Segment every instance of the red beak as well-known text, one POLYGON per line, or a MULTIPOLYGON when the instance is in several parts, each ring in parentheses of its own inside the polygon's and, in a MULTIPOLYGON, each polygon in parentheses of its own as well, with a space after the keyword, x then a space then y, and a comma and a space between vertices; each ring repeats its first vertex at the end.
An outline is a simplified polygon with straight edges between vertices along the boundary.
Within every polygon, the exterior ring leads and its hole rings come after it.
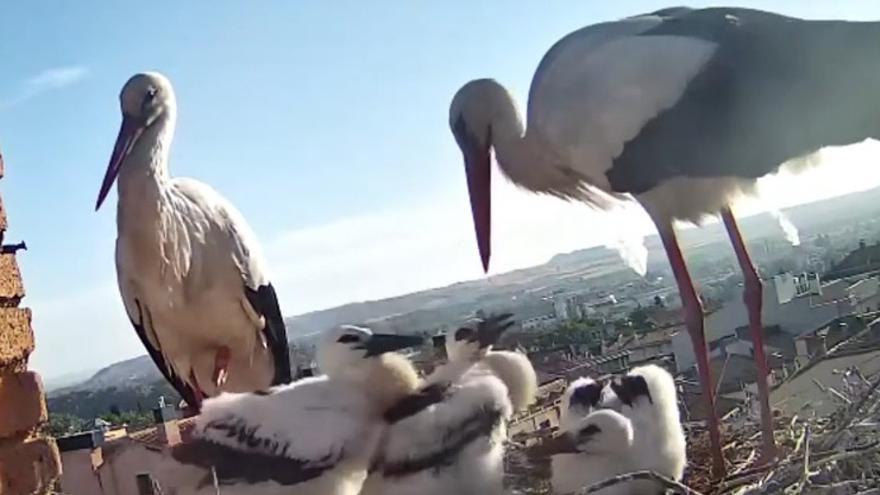
POLYGON ((491 250, 491 157, 488 149, 470 149, 465 152, 465 167, 473 219, 478 246, 484 272, 488 272, 491 250))
POLYGON ((144 127, 142 123, 130 117, 123 115, 123 119, 119 133, 100 189, 95 208, 96 211, 100 208, 115 180, 118 174, 122 164, 133 148, 137 140, 142 134, 144 127))

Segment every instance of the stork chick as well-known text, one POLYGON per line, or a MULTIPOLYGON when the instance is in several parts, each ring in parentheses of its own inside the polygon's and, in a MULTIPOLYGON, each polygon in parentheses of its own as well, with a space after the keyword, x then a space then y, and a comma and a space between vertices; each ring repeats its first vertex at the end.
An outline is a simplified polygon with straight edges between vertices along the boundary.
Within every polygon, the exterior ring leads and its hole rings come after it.
POLYGON ((377 449, 384 426, 382 415, 390 406, 417 389, 418 377, 410 362, 392 351, 421 344, 421 337, 371 333, 368 329, 345 325, 322 335, 317 354, 318 366, 327 375, 302 379, 292 384, 254 393, 224 394, 206 401, 196 424, 196 440, 174 447, 173 458, 186 467, 166 472, 178 494, 215 493, 204 470, 213 468, 225 494, 244 493, 325 494, 342 495, 358 493, 377 449))
MULTIPOLYGON (((508 319, 513 315, 507 313, 491 316, 485 319, 475 318, 453 332, 447 332, 445 342, 448 360, 448 366, 454 369, 463 369, 475 364, 480 368, 487 370, 499 378, 507 387, 514 411, 522 411, 534 402, 537 389, 537 377, 534 369, 527 357, 519 352, 493 350, 493 346, 499 339, 502 333, 514 324, 508 319)), ((427 380, 436 380, 443 378, 443 372, 436 377, 427 380)))
MULTIPOLYGON (((632 424, 624 415, 609 409, 599 409, 583 417, 573 418, 560 436, 548 441, 544 447, 545 451, 552 454, 551 466, 552 470, 551 484, 555 493, 574 493, 583 488, 630 471, 634 433, 632 424)), ((643 492, 635 492, 631 483, 622 483, 594 492, 602 495, 630 495, 643 492)))
MULTIPOLYGON (((634 432, 632 455, 633 470, 651 470, 675 480, 681 480, 686 463, 686 441, 679 414, 676 389, 673 377, 664 369, 654 364, 634 368, 627 374, 611 382, 610 388, 613 393, 609 394, 602 405, 618 410, 631 421, 634 432)), ((647 490, 649 486, 657 487, 654 482, 641 481, 637 484, 647 490)))
POLYGON ((589 377, 579 377, 569 384, 564 393, 561 400, 562 404, 560 416, 560 429, 564 431, 569 429, 567 426, 578 422, 598 408, 602 401, 606 385, 604 381, 597 381, 589 377))
POLYGON ((515 369, 521 362, 516 353, 505 353, 491 361, 486 359, 494 353, 490 348, 510 325, 506 320, 509 314, 477 321, 446 334, 446 344, 449 361, 431 374, 418 392, 405 399, 386 413, 386 420, 390 424, 386 442, 374 470, 365 484, 362 494, 377 495, 418 494, 422 495, 461 494, 501 494, 503 487, 503 443, 507 435, 506 424, 514 412, 514 403, 529 404, 534 398, 534 371, 526 358, 527 369, 515 369))

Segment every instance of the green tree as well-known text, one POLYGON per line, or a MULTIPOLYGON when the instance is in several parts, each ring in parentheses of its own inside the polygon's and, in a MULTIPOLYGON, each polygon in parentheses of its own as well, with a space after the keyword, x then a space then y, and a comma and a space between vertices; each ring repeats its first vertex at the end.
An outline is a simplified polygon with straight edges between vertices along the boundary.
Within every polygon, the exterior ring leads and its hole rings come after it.
POLYGON ((52 413, 49 416, 45 431, 50 435, 54 437, 60 437, 76 433, 88 429, 89 423, 87 420, 71 414, 59 413, 52 413))

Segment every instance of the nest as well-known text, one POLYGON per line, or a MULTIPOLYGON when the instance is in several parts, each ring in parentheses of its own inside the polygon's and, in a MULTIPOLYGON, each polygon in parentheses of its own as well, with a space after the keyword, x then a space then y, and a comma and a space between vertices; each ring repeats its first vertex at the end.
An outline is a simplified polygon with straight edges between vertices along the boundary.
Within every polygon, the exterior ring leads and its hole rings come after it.
MULTIPOLYGON (((811 494, 854 495, 880 494, 880 374, 869 381, 857 373, 862 383, 840 390, 826 390, 842 405, 828 417, 776 416, 774 420, 777 457, 769 463, 760 459, 761 435, 759 422, 736 409, 722 419, 723 452, 727 465, 728 476, 720 480, 714 480, 711 473, 711 454, 708 432, 699 426, 688 431, 688 467, 684 480, 680 483, 649 472, 632 473, 620 476, 581 490, 581 494, 592 493, 602 488, 633 479, 654 479, 672 493, 695 495, 811 494)), ((514 445, 509 451, 507 462, 507 480, 511 493, 534 495, 551 493, 547 479, 549 472, 545 463, 532 461, 514 445)))

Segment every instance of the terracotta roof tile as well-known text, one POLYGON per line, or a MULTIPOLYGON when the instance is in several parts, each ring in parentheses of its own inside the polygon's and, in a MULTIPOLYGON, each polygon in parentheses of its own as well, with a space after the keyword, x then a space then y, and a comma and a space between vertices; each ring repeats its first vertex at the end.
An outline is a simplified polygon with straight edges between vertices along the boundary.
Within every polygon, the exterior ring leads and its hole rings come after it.
MULTIPOLYGON (((154 426, 149 428, 132 433, 127 437, 141 443, 151 448, 161 449, 166 446, 159 436, 158 428, 154 426)), ((181 441, 186 442, 192 438, 195 427, 195 417, 182 419, 177 421, 178 427, 180 431, 181 441)))

